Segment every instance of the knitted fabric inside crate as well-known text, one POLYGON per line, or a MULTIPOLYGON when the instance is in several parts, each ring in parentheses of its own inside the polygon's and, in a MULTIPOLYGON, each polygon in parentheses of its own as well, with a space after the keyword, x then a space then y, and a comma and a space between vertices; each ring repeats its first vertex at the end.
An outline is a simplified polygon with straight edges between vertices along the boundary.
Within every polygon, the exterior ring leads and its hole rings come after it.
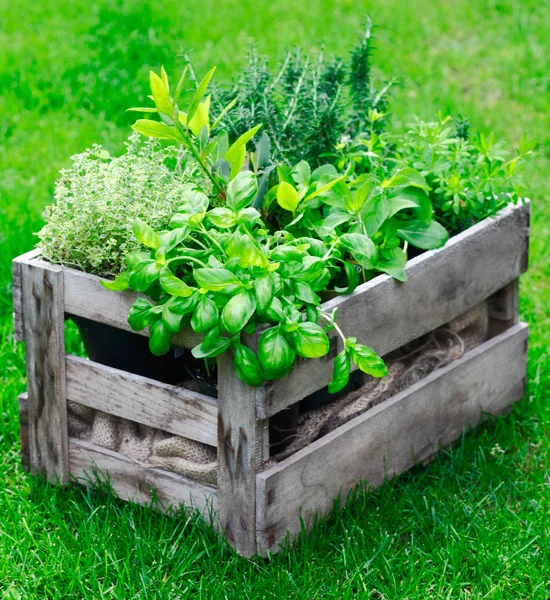
MULTIPOLYGON (((488 326, 487 302, 484 302, 456 319, 384 357, 390 373, 385 378, 377 379, 367 377, 364 384, 358 389, 339 397, 327 404, 300 414, 297 427, 288 433, 286 448, 268 460, 268 464, 275 464, 350 420, 420 380, 435 370, 448 364, 487 340, 488 326)), ((217 453, 214 447, 127 420, 69 401, 68 406, 69 435, 120 453, 143 465, 164 468, 207 484, 215 485, 217 481, 217 453)))

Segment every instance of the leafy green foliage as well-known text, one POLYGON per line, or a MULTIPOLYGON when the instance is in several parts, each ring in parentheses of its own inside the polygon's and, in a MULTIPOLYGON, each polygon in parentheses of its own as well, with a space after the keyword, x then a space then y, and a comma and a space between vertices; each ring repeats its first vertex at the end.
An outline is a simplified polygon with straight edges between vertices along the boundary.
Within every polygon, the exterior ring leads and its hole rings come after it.
POLYGON ((385 122, 386 98, 390 85, 377 92, 372 85, 370 57, 372 50, 371 25, 369 20, 365 35, 351 52, 348 62, 341 59, 326 57, 323 51, 316 55, 309 55, 298 49, 289 51, 276 72, 270 70, 266 59, 258 55, 254 48, 250 50, 247 65, 242 71, 236 83, 231 86, 220 86, 214 89, 213 102, 220 109, 236 98, 237 104, 228 111, 221 123, 229 130, 230 138, 236 138, 259 122, 263 122, 273 146, 273 157, 275 161, 291 164, 304 160, 316 167, 325 162, 324 156, 333 152, 343 134, 354 136, 361 131, 370 127, 370 110, 376 108, 381 116, 377 121, 376 130, 381 131, 385 122))
POLYGON ((248 162, 256 171, 246 170, 246 146, 260 129, 258 125, 246 130, 229 146, 226 131, 212 135, 210 128, 210 96, 205 96, 214 68, 197 85, 186 112, 176 104, 186 71, 172 94, 164 68, 159 76, 151 72, 151 95, 162 121, 139 119, 133 128, 145 135, 179 142, 195 161, 207 186, 191 181, 182 195, 182 201, 170 222, 171 230, 156 231, 142 219, 135 219, 132 229, 138 242, 151 252, 128 256, 128 272, 105 286, 122 290, 125 285, 152 298, 156 304, 138 299, 129 316, 132 328, 150 326, 150 350, 157 355, 169 351, 171 335, 188 325, 204 339, 193 351, 195 357, 214 358, 232 347, 238 376, 254 386, 265 379, 279 379, 289 372, 297 355, 307 358, 320 358, 329 352, 329 338, 318 322, 323 320, 341 336, 346 349, 336 363, 332 390, 346 384, 351 360, 363 371, 378 378, 386 373, 384 363, 371 349, 344 335, 332 316, 322 311, 320 294, 328 290, 351 292, 357 284, 383 271, 404 282, 407 242, 428 249, 444 244, 448 236, 443 227, 435 222, 427 192, 430 188, 420 173, 411 167, 395 169, 385 179, 373 174, 348 177, 329 164, 313 168, 304 160, 292 167, 281 164, 277 169, 278 184, 268 190, 265 180, 270 156, 270 141, 263 136, 248 162), (265 329, 259 336, 257 355, 245 343, 244 335, 260 327, 265 329), (337 285, 343 271, 348 281, 344 287, 337 285))
POLYGON ((46 224, 39 233, 40 247, 45 259, 103 276, 116 275, 124 268, 124 256, 143 247, 133 235, 132 226, 135 218, 144 219, 155 229, 165 229, 177 207, 188 180, 200 181, 201 177, 188 153, 173 147, 163 148, 155 141, 140 143, 138 134, 133 134, 128 142, 126 151, 122 156, 115 158, 97 144, 85 152, 72 157, 72 167, 61 172, 55 188, 55 202, 46 209, 46 224))

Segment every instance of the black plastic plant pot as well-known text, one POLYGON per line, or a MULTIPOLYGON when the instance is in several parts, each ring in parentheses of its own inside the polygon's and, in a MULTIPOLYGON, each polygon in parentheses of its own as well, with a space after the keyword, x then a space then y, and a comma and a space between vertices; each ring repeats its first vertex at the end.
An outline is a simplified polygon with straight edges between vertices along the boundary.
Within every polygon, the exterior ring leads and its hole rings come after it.
POLYGON ((88 356, 92 361, 108 366, 169 384, 189 383, 197 391, 212 396, 217 396, 216 373, 207 373, 203 360, 195 359, 189 350, 176 349, 163 356, 155 356, 149 351, 148 338, 143 336, 81 317, 71 316, 73 322, 77 325, 88 356))

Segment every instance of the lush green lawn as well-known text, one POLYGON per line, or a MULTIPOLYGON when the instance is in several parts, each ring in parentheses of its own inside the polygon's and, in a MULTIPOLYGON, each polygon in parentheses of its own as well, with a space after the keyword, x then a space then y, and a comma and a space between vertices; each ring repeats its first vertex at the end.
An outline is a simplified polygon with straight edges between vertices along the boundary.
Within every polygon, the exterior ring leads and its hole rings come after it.
POLYGON ((314 0, 266 2, 200 0, 153 2, 60 0, 41 2, 0 0, 0 474, 0 598, 121 598, 292 598, 541 598, 550 597, 550 218, 549 3, 538 0, 440 0, 371 2, 314 0), (18 461, 17 395, 25 388, 23 348, 13 346, 11 312, 10 259, 32 247, 43 209, 51 199, 56 172, 68 163, 68 157, 97 140, 118 151, 129 130, 124 109, 143 100, 148 67, 164 63, 170 73, 181 65, 180 51, 191 48, 198 67, 219 66, 219 76, 230 75, 252 41, 275 60, 289 43, 313 48, 324 38, 329 51, 344 53, 368 9, 378 25, 376 63, 385 73, 398 76, 402 83, 393 100, 394 127, 403 127, 412 111, 429 118, 437 109, 470 115, 475 128, 492 128, 512 145, 524 130, 539 138, 539 151, 529 170, 534 213, 530 271, 522 283, 521 313, 531 325, 529 392, 510 416, 476 430, 426 468, 418 468, 372 494, 360 493, 342 514, 336 514, 293 548, 268 561, 240 559, 218 543, 212 532, 195 520, 165 518, 151 511, 77 489, 54 489, 21 472, 18 461))

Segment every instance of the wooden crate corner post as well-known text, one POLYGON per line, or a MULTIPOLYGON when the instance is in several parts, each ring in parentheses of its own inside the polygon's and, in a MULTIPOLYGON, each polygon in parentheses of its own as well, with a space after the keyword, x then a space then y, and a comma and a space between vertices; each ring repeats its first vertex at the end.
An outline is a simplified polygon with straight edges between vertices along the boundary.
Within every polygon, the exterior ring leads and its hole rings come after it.
POLYGON ((226 353, 218 358, 218 497, 217 512, 220 531, 240 554, 247 557, 255 555, 258 551, 256 524, 256 474, 269 455, 268 419, 258 418, 257 406, 262 404, 263 387, 251 387, 244 383, 237 377, 233 365, 233 358, 226 353))
POLYGON ((28 388, 28 450, 31 473, 44 473, 47 480, 53 483, 65 484, 69 481, 68 458, 67 405, 66 388, 64 328, 64 292, 63 267, 39 261, 35 253, 29 253, 14 262, 14 273, 18 273, 20 280, 19 314, 16 321, 17 335, 25 340, 28 388))

